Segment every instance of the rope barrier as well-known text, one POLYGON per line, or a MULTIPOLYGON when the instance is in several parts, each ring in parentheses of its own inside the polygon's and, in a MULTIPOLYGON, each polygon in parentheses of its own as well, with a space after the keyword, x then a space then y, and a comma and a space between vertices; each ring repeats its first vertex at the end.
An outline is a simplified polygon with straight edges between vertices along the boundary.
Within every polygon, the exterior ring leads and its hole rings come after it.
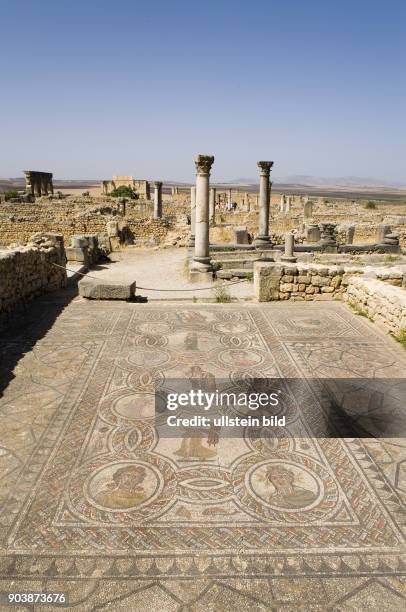
MULTIPOLYGON (((166 292, 197 291, 204 290, 212 290, 216 288, 212 286, 208 287, 202 287, 178 289, 164 289, 143 287, 136 284, 136 289, 151 291, 166 292)), ((52 265, 66 270, 74 274, 78 274, 84 277, 88 277, 101 282, 113 283, 117 282, 116 281, 93 276, 89 274, 76 271, 52 262, 52 265)), ((222 287, 228 287, 231 285, 237 284, 250 281, 248 279, 244 279, 237 281, 231 281, 227 283, 223 283, 222 287)))

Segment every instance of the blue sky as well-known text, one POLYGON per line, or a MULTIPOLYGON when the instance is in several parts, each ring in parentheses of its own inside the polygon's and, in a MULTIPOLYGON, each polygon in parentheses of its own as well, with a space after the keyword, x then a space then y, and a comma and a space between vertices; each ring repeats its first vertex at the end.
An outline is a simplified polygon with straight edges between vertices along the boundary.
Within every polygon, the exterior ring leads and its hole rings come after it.
POLYGON ((63 0, 1 0, 0 73, 1 103, 0 176, 19 176, 27 168, 53 171, 56 178, 108 178, 115 173, 167 180, 191 180, 194 174, 193 157, 198 153, 215 154, 214 181, 257 176, 256 160, 273 158, 275 177, 297 174, 324 176, 359 176, 406 181, 406 1, 355 0, 211 1, 63 0))

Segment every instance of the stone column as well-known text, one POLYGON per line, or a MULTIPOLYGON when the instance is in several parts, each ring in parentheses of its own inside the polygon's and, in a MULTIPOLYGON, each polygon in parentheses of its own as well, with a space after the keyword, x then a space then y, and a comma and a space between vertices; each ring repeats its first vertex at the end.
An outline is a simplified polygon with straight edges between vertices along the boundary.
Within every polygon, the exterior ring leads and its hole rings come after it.
POLYGON ((195 161, 197 174, 196 177, 196 208, 195 231, 195 248, 193 260, 191 268, 191 272, 196 273, 211 273, 212 269, 209 252, 209 179, 211 167, 214 161, 214 156, 198 155, 195 161))
POLYGON ((41 188, 41 182, 36 176, 33 180, 34 194, 35 196, 39 197, 42 195, 41 188))
POLYGON ((215 187, 210 189, 209 204, 209 220, 211 225, 215 225, 215 215, 216 195, 216 191, 215 187))
POLYGON ((162 217, 162 182, 158 181, 154 181, 154 209, 153 218, 156 219, 161 219, 162 217))
POLYGON ((294 255, 294 234, 291 232, 289 232, 285 234, 285 249, 284 254, 281 258, 281 260, 289 262, 295 262, 298 260, 297 259, 294 255))
POLYGON ((228 204, 231 205, 232 201, 232 191, 230 188, 228 191, 228 204))
POLYGON ((196 209, 196 187, 192 185, 191 190, 191 205, 190 226, 191 226, 188 244, 191 248, 195 246, 195 231, 196 209))
POLYGON ((257 246, 270 245, 269 228, 270 191, 270 172, 274 162, 272 161, 261 161, 256 164, 260 169, 260 181, 259 204, 259 232, 254 242, 257 246))
POLYGON ((41 177, 41 188, 42 192, 44 195, 48 195, 48 180, 46 176, 45 175, 41 177))
POLYGON ((25 177, 25 191, 33 196, 35 195, 34 192, 34 185, 32 184, 31 173, 30 171, 24 171, 25 177))

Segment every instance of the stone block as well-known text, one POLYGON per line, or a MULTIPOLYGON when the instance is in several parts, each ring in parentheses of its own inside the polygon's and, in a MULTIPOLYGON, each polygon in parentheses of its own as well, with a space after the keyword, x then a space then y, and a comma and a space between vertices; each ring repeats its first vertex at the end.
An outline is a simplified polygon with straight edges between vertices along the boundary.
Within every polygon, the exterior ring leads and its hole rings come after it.
POLYGON ((78 286, 80 296, 90 299, 105 300, 127 300, 135 297, 136 282, 130 283, 110 283, 105 281, 87 278, 85 277, 79 281, 78 286))
POLYGON ((279 290, 281 278, 283 273, 283 268, 275 263, 256 261, 254 264, 254 293, 255 297, 259 302, 276 300, 285 298, 280 298, 280 294, 279 290))
POLYGON ((87 247, 82 248, 78 247, 69 247, 65 249, 67 261, 73 261, 82 263, 88 267, 89 265, 89 258, 88 251, 87 247))
POLYGON ((242 244, 244 245, 249 244, 248 232, 246 227, 237 227, 235 230, 235 244, 242 244))

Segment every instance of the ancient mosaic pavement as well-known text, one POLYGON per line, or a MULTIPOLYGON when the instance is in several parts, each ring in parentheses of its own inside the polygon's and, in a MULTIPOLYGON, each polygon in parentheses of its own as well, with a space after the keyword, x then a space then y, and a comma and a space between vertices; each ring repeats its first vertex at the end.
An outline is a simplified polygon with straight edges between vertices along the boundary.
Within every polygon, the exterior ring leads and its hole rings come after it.
MULTIPOLYGON (((76 299, 59 313, 52 326, 41 325, 46 310, 5 334, 0 346, 5 391, 1 403, 0 591, 13 579, 33 589, 41 587, 68 590, 72 609, 146 609, 157 610, 296 609, 305 603, 306 609, 372 609, 382 601, 393 611, 404 606, 405 549, 406 443, 403 439, 327 439, 289 435, 281 439, 221 438, 215 447, 200 439, 178 438, 160 439, 153 425, 154 388, 176 378, 208 374, 236 381, 240 376, 305 378, 320 377, 401 378, 406 370, 406 358, 399 346, 340 304, 198 305, 173 304, 163 305, 90 303, 76 299)), ((294 426, 312 428, 312 414, 294 410, 286 416, 294 426)))

